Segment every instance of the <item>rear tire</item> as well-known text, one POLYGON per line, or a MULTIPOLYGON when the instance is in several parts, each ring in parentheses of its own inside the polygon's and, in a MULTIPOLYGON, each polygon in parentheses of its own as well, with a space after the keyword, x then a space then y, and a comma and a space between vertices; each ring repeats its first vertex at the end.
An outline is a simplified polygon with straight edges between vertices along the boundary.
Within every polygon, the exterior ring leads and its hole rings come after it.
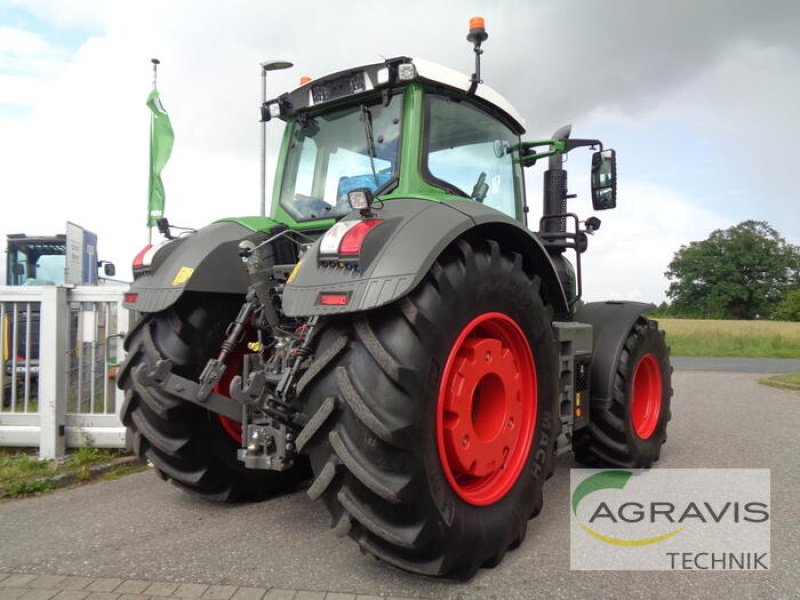
POLYGON ((173 483, 184 490, 215 501, 261 500, 281 491, 289 490, 299 481, 309 476, 307 463, 299 464, 287 472, 247 470, 237 459, 238 444, 217 415, 193 404, 167 397, 143 375, 153 368, 159 359, 170 359, 174 373, 196 381, 209 358, 217 352, 224 338, 225 329, 235 316, 243 300, 238 296, 187 294, 174 306, 160 313, 145 315, 128 336, 125 343, 128 356, 119 373, 119 385, 126 393, 121 419, 129 429, 136 454, 151 463, 160 477, 173 483))
POLYGON ((521 255, 502 252, 495 241, 468 243, 462 239, 442 255, 412 294, 382 309, 329 320, 317 347, 317 359, 297 386, 311 419, 297 440, 309 454, 316 479, 307 492, 312 499, 321 498, 331 513, 333 530, 356 540, 361 549, 402 569, 421 574, 469 578, 480 568, 498 565, 507 550, 518 546, 526 535, 527 521, 542 509, 542 485, 552 465, 555 423, 557 357, 551 329, 552 310, 544 304, 540 278, 525 273, 521 255), (448 426, 457 417, 470 422, 476 436, 490 440, 509 439, 507 446, 485 441, 486 454, 468 467, 470 454, 459 454, 459 437, 448 426), (505 365, 484 373, 485 365, 463 366, 473 353, 478 364, 502 356, 505 365), (473 376, 472 391, 454 392, 461 372, 473 376), (519 433, 503 439, 510 414, 519 418, 519 433), (530 390, 504 376, 503 371, 519 371, 520 381, 534 381, 530 390))
POLYGON ((574 444, 575 457, 578 462, 593 467, 611 466, 629 468, 647 468, 659 459, 662 446, 665 442, 667 424, 671 417, 670 407, 672 394, 671 381, 672 369, 664 332, 659 330, 657 322, 640 317, 628 335, 617 363, 612 399, 602 404, 593 398, 590 405, 590 425, 576 432, 574 444))

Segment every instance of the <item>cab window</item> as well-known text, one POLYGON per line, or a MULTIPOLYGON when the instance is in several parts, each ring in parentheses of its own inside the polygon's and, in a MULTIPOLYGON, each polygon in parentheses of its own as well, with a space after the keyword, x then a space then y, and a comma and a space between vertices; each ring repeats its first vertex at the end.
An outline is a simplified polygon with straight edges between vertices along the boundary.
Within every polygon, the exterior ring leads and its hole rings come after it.
POLYGON ((521 218, 521 178, 514 148, 519 142, 519 136, 494 117, 462 100, 445 96, 428 94, 427 105, 423 164, 426 178, 432 183, 455 195, 467 197, 496 209, 514 218, 521 218))

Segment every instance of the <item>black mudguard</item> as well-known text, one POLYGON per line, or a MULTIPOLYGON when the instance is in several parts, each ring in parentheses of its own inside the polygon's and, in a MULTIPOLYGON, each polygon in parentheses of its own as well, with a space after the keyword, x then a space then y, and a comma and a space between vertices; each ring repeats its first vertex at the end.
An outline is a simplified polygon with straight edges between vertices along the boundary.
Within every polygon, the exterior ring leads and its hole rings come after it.
MULTIPOLYGON (((283 294, 282 305, 284 313, 289 316, 304 316, 360 312, 386 305, 406 295, 420 283, 439 255, 456 239, 467 234, 500 240, 506 248, 520 252, 542 278, 548 299, 557 314, 569 314, 567 302, 552 261, 538 238, 516 221, 495 210, 472 201, 437 202, 415 199, 395 199, 385 202, 377 211, 376 217, 385 220, 367 235, 357 264, 336 261, 319 253, 320 239, 309 249, 283 294), (347 294, 347 304, 340 306, 320 305, 320 294, 347 294)), ((344 219, 360 219, 359 213, 353 213, 344 219)))
POLYGON ((153 271, 137 279, 131 286, 128 298, 136 298, 135 302, 126 302, 126 308, 143 313, 159 312, 174 304, 185 291, 245 294, 249 284, 247 272, 238 254, 238 243, 244 239, 254 236, 264 239, 264 235, 235 222, 218 222, 210 225, 193 234, 172 242, 154 257, 153 271))
POLYGON ((575 313, 574 321, 590 324, 593 328, 593 342, 591 376, 591 399, 608 399, 612 397, 617 363, 625 342, 638 318, 644 313, 656 309, 655 305, 635 302, 607 301, 586 304, 575 313))

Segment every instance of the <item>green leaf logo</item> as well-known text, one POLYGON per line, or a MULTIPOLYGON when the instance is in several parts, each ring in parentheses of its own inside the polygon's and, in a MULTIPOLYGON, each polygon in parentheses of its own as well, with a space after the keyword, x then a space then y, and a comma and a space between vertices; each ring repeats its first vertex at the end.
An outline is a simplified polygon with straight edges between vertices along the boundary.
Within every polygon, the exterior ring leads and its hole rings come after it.
MULTIPOLYGON (((577 507, 584 498, 594 492, 605 489, 624 489, 632 475, 630 471, 615 470, 613 471, 605 471, 592 475, 580 483, 573 492, 571 502, 573 513, 577 518, 577 507)), ((666 540, 683 531, 683 527, 659 536, 637 539, 622 539, 604 535, 590 528, 582 523, 578 523, 582 529, 595 538, 606 543, 618 546, 643 546, 666 540)))

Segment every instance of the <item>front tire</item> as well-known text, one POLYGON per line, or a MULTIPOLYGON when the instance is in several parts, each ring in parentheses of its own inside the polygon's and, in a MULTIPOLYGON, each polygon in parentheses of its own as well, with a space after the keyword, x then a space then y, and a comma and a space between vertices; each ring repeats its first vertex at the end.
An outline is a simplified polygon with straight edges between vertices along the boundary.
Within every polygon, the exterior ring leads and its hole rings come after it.
MULTIPOLYGON (((174 306, 160 313, 145 315, 124 342, 128 355, 119 373, 119 385, 125 392, 125 403, 122 409, 122 421, 129 429, 136 454, 151 463, 160 477, 173 483, 184 490, 214 501, 260 500, 289 489, 309 474, 301 463, 288 472, 248 470, 237 459, 236 424, 193 404, 167 397, 146 375, 161 358, 171 360, 173 373, 197 381, 209 357, 216 354, 224 338, 225 329, 235 316, 242 303, 241 297, 216 294, 186 294, 174 306)), ((227 381, 232 373, 226 372, 227 381)))
POLYGON ((672 369, 664 332, 659 330, 657 322, 641 316, 629 332, 617 363, 612 398, 606 402, 590 402, 590 426, 576 432, 574 447, 576 460, 588 466, 601 467, 648 468, 659 459, 662 446, 665 442, 667 425, 671 417, 671 379, 672 369))
POLYGON ((335 532, 354 538, 363 550, 402 569, 427 575, 471 577, 479 567, 498 565, 506 551, 522 543, 529 520, 542 509, 542 484, 552 467, 555 420, 557 359, 551 328, 551 311, 542 298, 541 279, 525 271, 521 255, 503 252, 495 241, 469 243, 461 239, 440 257, 412 294, 385 308, 330 320, 317 348, 317 360, 297 386, 312 418, 297 440, 309 453, 316 479, 307 492, 312 499, 321 498, 332 515, 335 532))

